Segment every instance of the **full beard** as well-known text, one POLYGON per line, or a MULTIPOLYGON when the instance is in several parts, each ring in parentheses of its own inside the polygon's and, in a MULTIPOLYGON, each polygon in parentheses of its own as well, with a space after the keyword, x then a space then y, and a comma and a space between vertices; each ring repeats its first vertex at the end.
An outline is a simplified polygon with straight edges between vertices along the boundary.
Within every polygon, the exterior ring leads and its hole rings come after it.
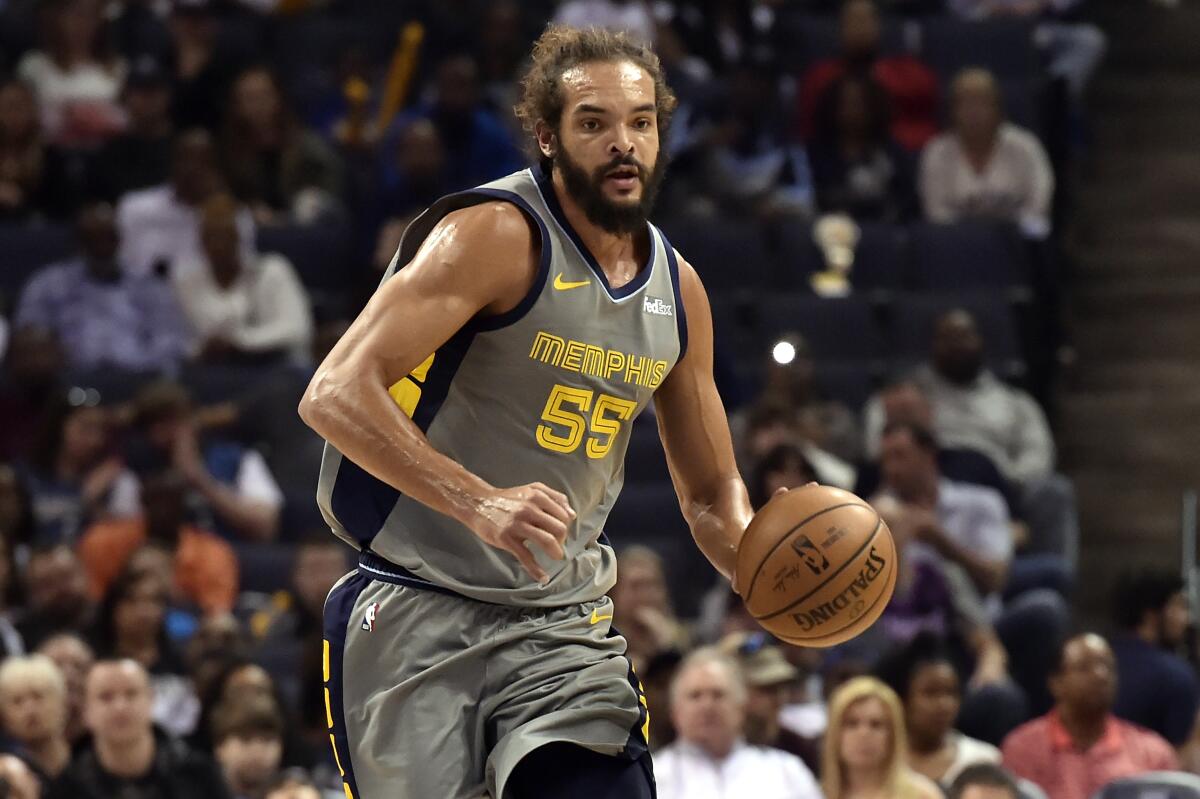
POLYGON ((665 173, 666 157, 660 154, 652 170, 647 170, 645 166, 631 155, 619 157, 589 173, 569 156, 565 148, 560 147, 554 158, 554 163, 562 173, 564 185, 571 197, 580 207, 589 221, 606 232, 619 235, 634 233, 644 229, 654 204, 665 173), (640 199, 632 203, 615 203, 605 196, 603 189, 605 175, 620 166, 631 166, 637 169, 642 190, 640 199))

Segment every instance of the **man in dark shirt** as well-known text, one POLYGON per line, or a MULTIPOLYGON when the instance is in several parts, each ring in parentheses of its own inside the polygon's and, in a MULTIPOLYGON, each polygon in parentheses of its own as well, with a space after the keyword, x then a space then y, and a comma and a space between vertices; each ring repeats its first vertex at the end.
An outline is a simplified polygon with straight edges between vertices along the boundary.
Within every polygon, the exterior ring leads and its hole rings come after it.
POLYGON ((233 799, 213 759, 155 730, 151 720, 152 693, 148 675, 142 666, 130 660, 97 662, 87 678, 85 717, 91 736, 77 751, 71 764, 50 790, 50 799, 233 799))
POLYGON ((124 133, 108 142, 95 159, 92 193, 114 203, 126 192, 158 185, 167 181, 171 168, 173 123, 171 117, 172 92, 169 78, 162 66, 147 55, 132 64, 123 89, 122 102, 130 123, 124 133))
POLYGON ((1114 597, 1117 622, 1121 630, 1111 641, 1120 674, 1114 712, 1119 717, 1155 731, 1178 749, 1192 737, 1200 702, 1200 684, 1192 667, 1176 653, 1182 644, 1190 619, 1182 581, 1178 576, 1166 573, 1141 573, 1127 575, 1120 581, 1114 597))

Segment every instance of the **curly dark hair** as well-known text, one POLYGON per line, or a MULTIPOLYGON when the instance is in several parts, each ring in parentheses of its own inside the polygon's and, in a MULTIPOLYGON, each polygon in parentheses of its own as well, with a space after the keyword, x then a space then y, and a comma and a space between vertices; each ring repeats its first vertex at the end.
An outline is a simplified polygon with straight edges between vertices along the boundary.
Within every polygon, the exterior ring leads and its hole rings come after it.
POLYGON ((543 155, 537 147, 536 126, 540 120, 557 129, 564 109, 562 78, 564 72, 580 64, 629 61, 645 70, 653 79, 655 91, 657 124, 661 141, 665 140, 666 132, 678 100, 667 84, 659 58, 649 46, 623 33, 594 28, 579 29, 561 25, 549 25, 535 43, 531 53, 530 65, 521 80, 522 92, 520 101, 513 109, 530 137, 531 153, 548 172, 552 160, 543 155))

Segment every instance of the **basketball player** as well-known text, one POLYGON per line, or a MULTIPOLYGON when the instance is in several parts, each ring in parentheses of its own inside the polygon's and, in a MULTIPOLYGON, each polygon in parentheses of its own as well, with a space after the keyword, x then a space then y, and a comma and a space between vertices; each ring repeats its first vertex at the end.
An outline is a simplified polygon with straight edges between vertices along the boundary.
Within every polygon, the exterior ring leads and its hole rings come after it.
POLYGON ((660 146, 675 103, 655 54, 622 35, 557 27, 547 30, 534 47, 518 113, 535 139, 540 166, 440 200, 413 222, 376 294, 315 374, 299 408, 302 418, 328 441, 318 488, 319 505, 335 532, 360 550, 359 567, 332 589, 325 606, 325 679, 331 737, 348 796, 355 799, 598 798, 642 799, 654 796, 644 697, 624 655, 626 643, 611 626, 616 557, 602 528, 622 485, 624 455, 634 419, 652 399, 683 514, 704 554, 727 578, 734 572, 737 544, 753 514, 734 460, 726 418, 713 381, 711 311, 698 275, 646 219, 666 167, 660 146))

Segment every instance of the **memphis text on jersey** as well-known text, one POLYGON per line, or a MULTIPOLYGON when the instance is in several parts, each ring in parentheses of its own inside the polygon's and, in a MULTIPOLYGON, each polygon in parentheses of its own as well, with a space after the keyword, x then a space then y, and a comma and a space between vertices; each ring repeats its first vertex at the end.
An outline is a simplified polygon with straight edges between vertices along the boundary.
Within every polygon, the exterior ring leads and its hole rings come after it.
POLYGON ((606 348, 571 339, 567 339, 539 330, 534 336, 529 355, 530 359, 568 371, 603 379, 608 381, 621 380, 625 383, 655 389, 661 384, 669 368, 668 361, 606 348))

